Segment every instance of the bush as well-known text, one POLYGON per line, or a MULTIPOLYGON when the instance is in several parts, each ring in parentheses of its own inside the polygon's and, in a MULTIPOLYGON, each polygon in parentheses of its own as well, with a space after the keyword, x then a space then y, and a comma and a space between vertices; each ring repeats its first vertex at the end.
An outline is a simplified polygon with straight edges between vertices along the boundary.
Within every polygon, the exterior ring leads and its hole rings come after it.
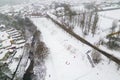
POLYGON ((92 59, 95 64, 98 64, 101 60, 101 55, 98 51, 94 50, 93 51, 91 55, 92 59))
POLYGON ((36 47, 36 52, 35 53, 38 58, 43 58, 44 59, 48 54, 48 49, 44 43, 45 42, 39 42, 37 48, 36 47))

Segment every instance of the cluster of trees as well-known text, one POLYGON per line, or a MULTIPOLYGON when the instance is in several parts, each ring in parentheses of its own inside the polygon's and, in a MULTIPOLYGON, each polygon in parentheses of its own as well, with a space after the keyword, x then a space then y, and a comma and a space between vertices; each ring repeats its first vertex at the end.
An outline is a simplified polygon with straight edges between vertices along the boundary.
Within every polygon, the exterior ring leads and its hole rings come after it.
POLYGON ((99 19, 97 11, 98 11, 98 9, 96 5, 94 4, 96 3, 86 4, 85 7, 87 9, 83 10, 73 10, 77 8, 75 8, 70 5, 66 3, 60 3, 54 2, 51 4, 51 8, 55 10, 53 13, 53 14, 57 16, 60 21, 64 24, 68 26, 68 28, 72 29, 76 26, 80 27, 81 28, 83 33, 85 34, 83 35, 86 35, 90 33, 92 33, 93 37, 96 32, 98 26, 97 25, 99 19))
POLYGON ((31 36, 33 36, 31 35, 35 32, 36 28, 36 27, 30 19, 26 17, 24 18, 23 18, 20 16, 19 15, 17 16, 12 17, 7 15, 3 14, 0 13, 0 24, 3 24, 7 26, 5 27, 13 27, 17 29, 18 30, 22 31, 24 37, 26 37, 26 39, 31 36))
POLYGON ((54 8, 55 12, 53 14, 57 16, 60 21, 64 24, 68 26, 68 28, 72 29, 76 26, 80 27, 82 31, 84 34, 85 35, 89 34, 90 32, 94 37, 94 35, 96 32, 98 26, 97 25, 99 19, 97 11, 98 11, 97 7, 93 5, 95 4, 88 5, 87 7, 90 7, 90 10, 83 10, 79 11, 79 14, 78 11, 72 9, 72 6, 68 4, 63 3, 59 3, 58 5, 58 3, 54 3, 54 8))
POLYGON ((36 31, 33 35, 31 46, 31 49, 33 53, 36 53, 34 54, 37 59, 42 59, 40 58, 44 59, 48 54, 48 49, 45 44, 41 39, 41 32, 37 30, 36 31))
POLYGON ((26 17, 24 18, 19 17, 21 16, 15 16, 13 21, 12 21, 10 26, 16 28, 18 30, 22 31, 22 33, 26 40, 34 34, 36 30, 36 27, 30 19, 26 17))
POLYGON ((120 47, 120 44, 116 43, 120 41, 120 25, 117 24, 120 23, 116 20, 113 20, 112 25, 112 27, 110 29, 110 33, 111 34, 107 35, 107 37, 109 40, 108 44, 110 48, 114 49, 118 49, 116 48, 120 47))
POLYGON ((73 12, 72 12, 70 8, 72 6, 66 3, 54 3, 50 5, 52 6, 54 10, 53 14, 57 16, 58 17, 62 16, 67 15, 71 16, 73 12))
POLYGON ((87 11, 81 11, 81 13, 80 14, 76 14, 75 16, 75 12, 69 12, 69 15, 61 17, 61 19, 60 17, 61 21, 68 25, 70 27, 75 27, 76 25, 81 28, 82 32, 86 35, 90 33, 94 34, 93 35, 93 37, 96 31, 98 26, 97 25, 99 19, 98 14, 99 13, 91 11, 85 12, 87 11))
POLYGON ((41 32, 37 30, 36 31, 33 35, 31 46, 29 55, 30 57, 31 62, 30 65, 27 70, 25 74, 24 75, 23 80, 31 80, 29 79, 33 80, 32 79, 36 80, 40 79, 44 79, 46 74, 46 67, 44 65, 44 59, 47 57, 48 53, 48 49, 44 43, 44 42, 41 41, 41 36, 40 38, 41 34, 40 36, 41 32), (37 71, 37 73, 32 73, 31 74, 31 70, 33 72, 33 68, 34 68, 34 72, 36 72, 36 68, 37 69, 39 69, 39 71, 37 71))

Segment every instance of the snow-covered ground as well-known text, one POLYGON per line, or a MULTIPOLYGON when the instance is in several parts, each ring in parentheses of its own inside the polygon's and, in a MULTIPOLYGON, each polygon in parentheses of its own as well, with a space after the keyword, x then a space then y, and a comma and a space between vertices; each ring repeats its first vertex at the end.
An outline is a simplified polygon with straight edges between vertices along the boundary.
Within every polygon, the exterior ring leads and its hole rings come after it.
MULTIPOLYGON (((120 78, 120 71, 118 70, 117 69, 118 65, 111 61, 110 65, 109 63, 109 59, 102 55, 102 59, 100 63, 98 64, 92 64, 96 67, 92 67, 90 61, 89 63, 88 55, 90 56, 91 54, 89 53, 87 54, 88 51, 93 49, 90 47, 84 44, 77 40, 73 37, 61 29, 54 23, 49 19, 45 18, 30 18, 41 32, 42 34, 42 39, 50 50, 50 53, 48 57, 46 58, 45 63, 47 69, 46 72, 47 72, 45 80, 119 80, 120 78)), ((96 33, 94 37, 92 35, 84 36, 83 36, 81 31, 79 27, 77 25, 76 28, 74 30, 75 33, 83 37, 88 41, 93 44, 98 43, 98 42, 100 39, 104 39, 109 32, 109 30, 112 25, 113 20, 117 19, 118 20, 119 20, 120 12, 120 10, 113 10, 111 11, 99 12, 99 20, 98 24, 99 28, 98 32, 96 33)), ((24 43, 22 44, 18 44, 24 42, 26 41, 23 39, 15 42, 19 45, 13 45, 11 46, 10 41, 10 39, 8 39, 10 33, 12 35, 12 39, 16 39, 16 37, 20 37, 21 35, 17 30, 9 29, 10 30, 6 30, 6 32, 0 32, 0 39, 4 41, 0 45, 4 45, 4 47, 9 45, 12 47, 14 46, 21 49, 17 49, 17 51, 13 57, 13 60, 12 57, 12 55, 8 60, 7 59, 8 63, 12 58, 12 62, 13 63, 9 64, 10 71, 14 72, 18 64, 18 62, 20 58, 23 53, 23 48, 21 48, 19 47, 24 46, 24 43)), ((0 7, 0 12, 5 13, 12 11, 19 12, 19 11, 24 12, 24 11, 33 12, 35 4, 37 4, 38 3, 34 3, 32 4, 23 4, 12 6, 12 7, 7 5, 2 7, 0 7)), ((23 76, 23 74, 27 69, 28 65, 29 67, 30 61, 28 58, 28 54, 25 54, 24 58, 21 63, 20 65, 21 65, 18 71, 22 73, 18 73, 18 76, 23 76)), ((100 46, 98 47, 105 51, 106 51, 119 58, 120 58, 119 52, 113 50, 113 51, 109 49, 104 46, 100 46)), ((85 0, 79 1, 81 0, 77 0, 75 1, 74 1, 74 4, 79 2, 80 3, 96 1, 100 2, 104 1, 103 2, 106 0, 89 0, 83 1, 85 0)), ((1 49, 0 52, 0 60, 3 59, 6 54, 7 54, 8 50, 1 49)), ((75 11, 80 11, 83 6, 75 6, 75 11)), ((73 2, 72 0, 66 0, 68 1, 62 0, 60 1, 64 2, 68 2, 73 3, 73 2)), ((48 0, 47 0, 42 1, 47 3, 46 4, 48 3, 48 0)), ((39 68, 38 66, 38 69, 36 68, 36 75, 39 68)), ((30 1, 32 2, 36 2, 34 1, 32 0, 30 1)), ((37 2, 37 1, 40 2, 37 0, 35 1, 37 2)), ((107 0, 110 1, 112 0, 107 0)), ((119 0, 115 0, 117 1, 119 0)))
POLYGON ((87 58, 86 52, 89 50, 91 50, 91 48, 78 41, 73 37, 68 34, 64 31, 58 27, 59 26, 55 24, 50 20, 46 18, 33 18, 31 19, 42 33, 43 40, 47 46, 50 50, 50 53, 47 59, 46 58, 46 63, 47 71, 46 80, 119 80, 120 78, 119 73, 120 75, 120 72, 116 70, 118 69, 117 68, 113 62, 110 63, 112 64, 108 64, 109 60, 106 57, 102 56, 103 60, 97 65, 93 68, 91 66, 88 59, 87 58))
POLYGON ((120 14, 120 9, 115 10, 105 11, 98 13, 101 15, 106 18, 108 17, 108 18, 120 20, 120 16, 119 18, 120 14))
POLYGON ((117 21, 116 22, 118 26, 119 29, 120 24, 119 19, 120 21, 120 9, 115 9, 117 10, 113 10, 103 11, 98 13, 99 15, 99 21, 98 26, 100 26, 100 31, 101 29, 104 33, 105 32, 109 31, 112 26, 113 21, 117 21))

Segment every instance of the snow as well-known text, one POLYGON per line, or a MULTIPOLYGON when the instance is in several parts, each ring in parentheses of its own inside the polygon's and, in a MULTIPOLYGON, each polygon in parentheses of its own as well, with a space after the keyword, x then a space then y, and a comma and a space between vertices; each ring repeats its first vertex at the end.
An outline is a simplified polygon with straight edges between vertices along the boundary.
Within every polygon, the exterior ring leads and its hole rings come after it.
POLYGON ((9 36, 5 31, 3 32, 0 31, 0 40, 3 40, 1 41, 8 39, 8 35, 9 36))
POLYGON ((119 20, 120 19, 119 15, 120 17, 120 9, 118 9, 116 10, 104 11, 99 13, 99 14, 112 19, 116 19, 119 20))
MULTIPOLYGON (((102 55, 102 61, 98 64, 93 64, 95 65, 94 69, 90 64, 86 54, 85 53, 90 50, 92 50, 90 47, 84 44, 77 40, 73 37, 58 27, 59 26, 55 24, 50 20, 46 18, 31 18, 31 19, 42 33, 42 39, 50 50, 50 53, 46 59, 45 64, 47 69, 46 72, 47 72, 45 80, 119 80, 120 78, 120 72, 118 71, 117 70, 117 65, 113 62, 112 62, 109 64, 108 65, 109 59, 102 55)), ((100 20, 99 18, 98 26, 100 26, 98 31, 95 35, 94 38, 91 34, 87 36, 83 36, 81 31, 79 27, 77 26, 75 27, 74 32, 79 35, 81 36, 91 43, 95 45, 99 42, 100 39, 105 39, 106 35, 107 34, 108 34, 112 24, 113 20, 119 20, 120 12, 120 10, 113 10, 111 11, 99 12, 100 20)), ((18 34, 18 31, 13 29, 10 29, 5 32, 0 32, 0 40, 4 41, 0 44, 4 45, 1 47, 6 47, 11 45, 10 40, 9 38, 8 40, 9 34, 16 35, 12 37, 15 39, 19 38, 20 34, 18 34)), ((19 59, 23 53, 23 48, 19 48, 13 59, 9 66, 10 70, 13 72, 14 72, 18 64, 19 59)), ((27 69, 30 63, 30 59, 26 59, 28 58, 28 54, 25 54, 26 58, 23 59, 21 65, 19 72, 20 71, 21 72, 20 75, 27 69)), ((12 7, 14 10, 14 11, 18 12, 27 6, 29 7, 31 11, 34 10, 34 7, 29 5, 21 4, 22 5, 18 5, 12 6, 12 7)), ((104 50, 117 57, 120 58, 119 52, 118 51, 112 50, 109 49, 104 46, 99 46, 100 49, 104 50)), ((0 8, 1 9, 0 11, 4 13, 5 12, 9 12, 10 6, 5 6, 0 8)), ((71 8, 75 10, 75 11, 79 11, 83 9, 85 7, 83 6, 75 6, 71 8)), ((4 53, 0 53, 0 59, 4 59, 3 58, 9 50, 4 50, 0 50, 4 53)), ((78 3, 88 2, 92 2, 88 0, 87 1, 81 0, 83 1, 78 0, 76 1, 74 1, 74 3, 80 2, 78 3)), ((51 16, 59 22, 61 23, 56 16, 53 15, 48 13, 51 16)), ((25 43, 16 45, 18 44, 15 45, 17 48, 25 45, 23 44, 25 43)), ((16 43, 21 43, 26 41, 24 40, 18 40, 20 41, 16 41, 16 43)), ((35 66, 36 70, 36 74, 39 69, 39 67, 38 66, 35 66)), ((68 2, 72 3, 73 1, 69 0, 64 2, 68 2)), ((106 7, 106 9, 110 8, 112 7, 106 7)), ((48 0, 45 0, 45 2, 48 2, 48 0)), ((101 2, 106 0, 104 0, 100 1, 101 2)), ((99 2, 99 0, 95 0, 97 1, 99 2)), ((62 0, 63 2, 65 1, 63 0, 62 0)), ((59 8, 58 11, 60 10, 59 8)))
POLYGON ((23 43, 16 45, 16 48, 22 48, 25 44, 26 43, 23 43))
POLYGON ((9 34, 6 33, 6 31, 1 32, 0 30, 0 35, 1 47, 0 48, 5 48, 11 46, 11 42, 10 41, 12 40, 8 37, 10 37, 9 34))
POLYGON ((101 16, 100 14, 98 25, 99 25, 101 30, 105 31, 111 29, 109 28, 113 26, 112 25, 113 19, 111 19, 104 17, 104 15, 101 16))
POLYGON ((10 40, 6 40, 2 42, 2 47, 5 48, 11 46, 11 44, 10 40))
POLYGON ((119 59, 120 59, 120 52, 113 50, 111 50, 107 48, 104 46, 100 46, 100 49, 105 50, 107 51, 105 52, 108 52, 113 55, 119 59))
POLYGON ((2 52, 0 55, 0 59, 4 59, 3 58, 6 54, 8 51, 9 50, 1 50, 2 52))
MULTIPOLYGON (((107 9, 111 9, 118 8, 120 6, 118 5, 111 5, 113 6, 102 7, 103 10, 107 9)), ((110 4, 109 3, 109 5, 110 5, 110 4)))
MULTIPOLYGON (((9 68, 12 72, 13 74, 18 64, 19 60, 23 53, 23 48, 21 47, 23 47, 25 43, 22 43, 26 41, 22 39, 20 40, 15 40, 17 41, 15 42, 19 44, 15 44, 12 43, 13 39, 12 40, 13 35, 10 35, 14 33, 19 33, 19 35, 15 34, 17 36, 21 36, 22 38, 22 36, 19 32, 19 31, 13 28, 7 29, 4 27, 4 29, 3 27, 4 31, 0 31, 0 38, 1 42, 0 45, 1 43, 0 52, 0 62, 4 62, 7 63, 9 68), (8 52, 12 51, 11 54, 8 52), (15 49, 16 48, 18 49, 15 49)), ((25 64, 27 65, 26 62, 25 64)), ((27 59, 26 57, 25 59, 27 59)))
POLYGON ((13 61, 12 64, 9 65, 9 68, 12 72, 13 74, 18 64, 18 62, 17 61, 13 61))
POLYGON ((9 65, 9 69, 13 72, 12 73, 14 72, 18 64, 19 60, 23 53, 23 49, 18 49, 14 56, 13 57, 12 61, 9 65))
MULTIPOLYGON (((50 55, 47 57, 46 62, 47 71, 46 80, 89 80, 111 80, 116 79, 114 80, 119 80, 120 76, 119 77, 120 72, 116 70, 116 67, 114 63, 108 65, 108 59, 104 58, 103 59, 100 64, 96 65, 95 68, 92 68, 87 58, 85 53, 89 50, 91 50, 91 48, 85 45, 78 41, 73 37, 68 34, 61 29, 55 24, 48 19, 44 18, 33 18, 31 19, 42 33, 43 40, 47 46, 50 50, 50 55)), ((90 38, 86 38, 89 40, 90 40, 90 38)))
POLYGON ((30 64, 30 59, 28 59, 27 65, 25 69, 25 72, 27 70, 30 64))
POLYGON ((40 0, 42 1, 38 0, 30 0, 30 2, 35 3, 36 2, 37 3, 38 2, 46 4, 45 3, 47 4, 48 2, 48 4, 55 1, 58 2, 62 2, 66 3, 75 4, 88 3, 94 2, 98 3, 105 2, 111 2, 109 3, 114 2, 118 2, 120 0, 74 0, 76 1, 70 0, 40 0))
POLYGON ((26 41, 22 39, 15 42, 18 44, 23 43, 26 41))
POLYGON ((16 54, 15 54, 14 58, 18 58, 21 57, 22 53, 23 55, 23 49, 18 49, 16 54))
POLYGON ((81 12, 87 11, 84 6, 85 5, 80 4, 82 5, 74 6, 72 6, 71 9, 74 13, 74 11, 79 14, 81 12))
POLYGON ((110 64, 109 66, 106 64, 99 64, 98 66, 89 73, 87 75, 83 76, 79 79, 75 79, 78 80, 115 80, 113 79, 118 80, 120 79, 118 78, 119 76, 119 73, 116 69, 115 71, 115 67, 112 67, 115 65, 110 64))
MULTIPOLYGON (((43 29, 45 28, 40 29, 39 27, 38 29, 42 30, 43 33, 44 31, 43 35, 45 39, 44 39, 46 44, 47 44, 48 47, 50 47, 52 60, 53 61, 53 65, 56 67, 54 68, 57 73, 56 76, 57 76, 57 80, 72 80, 81 75, 79 74, 83 74, 82 75, 86 73, 90 70, 89 67, 88 68, 82 59, 81 61, 82 57, 81 59, 81 54, 80 55, 76 54, 79 53, 82 53, 80 51, 76 51, 78 53, 75 53, 74 54, 74 50, 72 53, 72 49, 71 51, 67 50, 62 42, 65 40, 66 40, 65 36, 64 35, 64 39, 59 31, 59 34, 58 32, 53 30, 49 32, 46 32, 46 30, 43 29), (70 65, 67 65, 66 62, 70 63, 70 65), (75 59, 74 56, 79 57, 75 59), (60 39, 61 37, 62 39, 62 41, 60 41, 60 39), (84 69, 79 69, 77 68, 81 68, 80 67, 84 69), (58 36, 57 36, 54 34, 58 34, 58 36), (59 41, 61 42, 62 43, 56 42, 59 41), (70 74, 65 74, 67 73, 72 73, 70 74), (69 77, 70 76, 72 77, 69 77)), ((47 24, 47 25, 45 25, 44 24, 42 25, 47 26, 49 24, 52 24, 49 22, 47 20, 43 21, 45 22, 47 21, 47 24)), ((50 27, 54 26, 54 24, 50 26, 48 30, 47 31, 50 29, 50 27)), ((74 43, 72 39, 71 42, 72 43, 74 43)), ((66 42, 66 45, 67 46, 70 46, 68 45, 67 44, 66 42)), ((73 47, 72 45, 71 47, 73 47)))
POLYGON ((0 27, 1 28, 5 28, 5 25, 1 24, 0 27))

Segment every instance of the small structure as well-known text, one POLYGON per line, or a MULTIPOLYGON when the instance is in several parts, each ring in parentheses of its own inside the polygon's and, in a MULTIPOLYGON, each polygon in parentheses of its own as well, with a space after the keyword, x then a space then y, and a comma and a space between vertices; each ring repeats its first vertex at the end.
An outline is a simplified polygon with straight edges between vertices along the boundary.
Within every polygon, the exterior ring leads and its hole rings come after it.
POLYGON ((1 24, 0 27, 1 28, 5 28, 5 25, 1 24))
POLYGON ((1 24, 0 26, 0 30, 3 30, 5 27, 5 25, 1 24))

